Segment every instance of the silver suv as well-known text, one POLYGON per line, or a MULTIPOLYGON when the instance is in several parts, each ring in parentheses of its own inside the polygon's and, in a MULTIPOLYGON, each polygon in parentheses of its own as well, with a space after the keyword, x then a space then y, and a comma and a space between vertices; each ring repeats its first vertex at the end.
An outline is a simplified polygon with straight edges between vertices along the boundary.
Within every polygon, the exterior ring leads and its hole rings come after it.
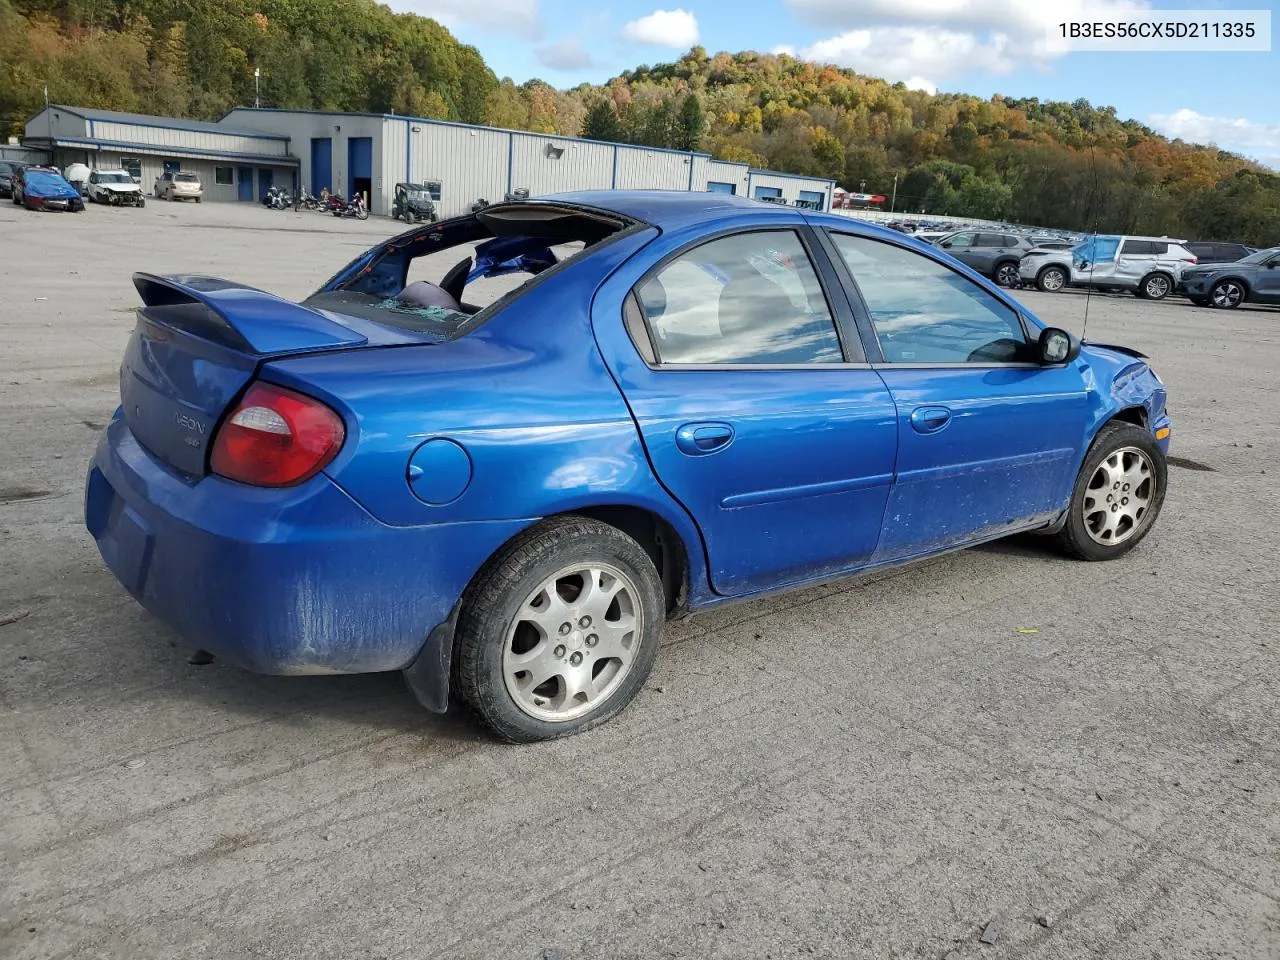
POLYGON ((1088 239, 1068 251, 1032 250, 1019 263, 1019 277, 1025 283, 1032 283, 1045 292, 1057 292, 1067 285, 1130 290, 1139 297, 1158 300, 1173 292, 1181 280, 1182 271, 1199 261, 1181 240, 1163 237, 1117 236, 1096 236, 1088 239))

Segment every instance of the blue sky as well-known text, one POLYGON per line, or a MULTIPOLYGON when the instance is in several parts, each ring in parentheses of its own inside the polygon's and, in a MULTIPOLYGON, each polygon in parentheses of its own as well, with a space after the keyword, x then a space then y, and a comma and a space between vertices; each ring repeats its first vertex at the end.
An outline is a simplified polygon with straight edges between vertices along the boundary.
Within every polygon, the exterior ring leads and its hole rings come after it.
POLYGON ((1280 52, 1242 53, 1050 53, 1044 49, 1045 25, 1085 10, 1151 8, 1164 10, 1275 9, 1278 0, 1229 3, 1128 0, 757 0, 753 3, 701 0, 389 0, 394 9, 434 16, 465 42, 476 45, 496 73, 520 82, 537 76, 558 87, 602 81, 631 66, 673 60, 697 41, 709 51, 780 50, 922 88, 989 96, 996 93, 1070 101, 1079 97, 1115 107, 1122 117, 1138 119, 1167 134, 1240 152, 1280 170, 1280 52))

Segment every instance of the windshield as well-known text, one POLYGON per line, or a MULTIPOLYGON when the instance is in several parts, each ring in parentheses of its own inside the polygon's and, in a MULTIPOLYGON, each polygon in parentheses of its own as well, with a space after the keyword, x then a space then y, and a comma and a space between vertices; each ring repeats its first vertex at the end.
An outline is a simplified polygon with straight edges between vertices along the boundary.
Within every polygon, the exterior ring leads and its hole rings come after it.
POLYGON ((121 172, 113 172, 109 173, 98 173, 98 183, 106 183, 133 184, 132 178, 128 174, 121 172))
POLYGON ((1280 247, 1267 249, 1261 250, 1243 258, 1238 263, 1259 264, 1266 262, 1272 257, 1280 253, 1280 247))

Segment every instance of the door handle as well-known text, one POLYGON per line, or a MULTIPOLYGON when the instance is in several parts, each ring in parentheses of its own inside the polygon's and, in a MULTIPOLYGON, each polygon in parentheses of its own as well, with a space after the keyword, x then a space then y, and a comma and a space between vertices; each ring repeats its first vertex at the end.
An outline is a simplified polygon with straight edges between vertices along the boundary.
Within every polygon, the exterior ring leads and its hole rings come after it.
POLYGON ((944 407, 936 406, 927 406, 918 408, 912 412, 910 419, 912 427, 917 433, 926 434, 936 433, 946 427, 950 421, 952 415, 950 410, 944 407))
POLYGON ((725 423, 701 422, 685 424, 677 430, 676 445, 684 453, 691 456, 701 456, 717 452, 727 447, 734 437, 733 427, 725 423))

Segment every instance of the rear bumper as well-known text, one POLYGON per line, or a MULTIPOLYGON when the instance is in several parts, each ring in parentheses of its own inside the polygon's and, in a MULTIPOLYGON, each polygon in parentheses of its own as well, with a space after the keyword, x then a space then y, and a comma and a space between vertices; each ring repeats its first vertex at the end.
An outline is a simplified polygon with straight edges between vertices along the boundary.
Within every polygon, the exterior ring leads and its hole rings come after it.
POLYGON ((358 673, 402 669, 414 661, 433 628, 446 621, 467 583, 492 552, 527 524, 527 520, 391 528, 377 521, 323 474, 294 489, 276 490, 253 488, 211 476, 193 483, 165 469, 142 448, 123 421, 116 418, 104 432, 88 474, 85 498, 86 524, 107 566, 142 606, 193 645, 248 670, 272 674, 358 673))

